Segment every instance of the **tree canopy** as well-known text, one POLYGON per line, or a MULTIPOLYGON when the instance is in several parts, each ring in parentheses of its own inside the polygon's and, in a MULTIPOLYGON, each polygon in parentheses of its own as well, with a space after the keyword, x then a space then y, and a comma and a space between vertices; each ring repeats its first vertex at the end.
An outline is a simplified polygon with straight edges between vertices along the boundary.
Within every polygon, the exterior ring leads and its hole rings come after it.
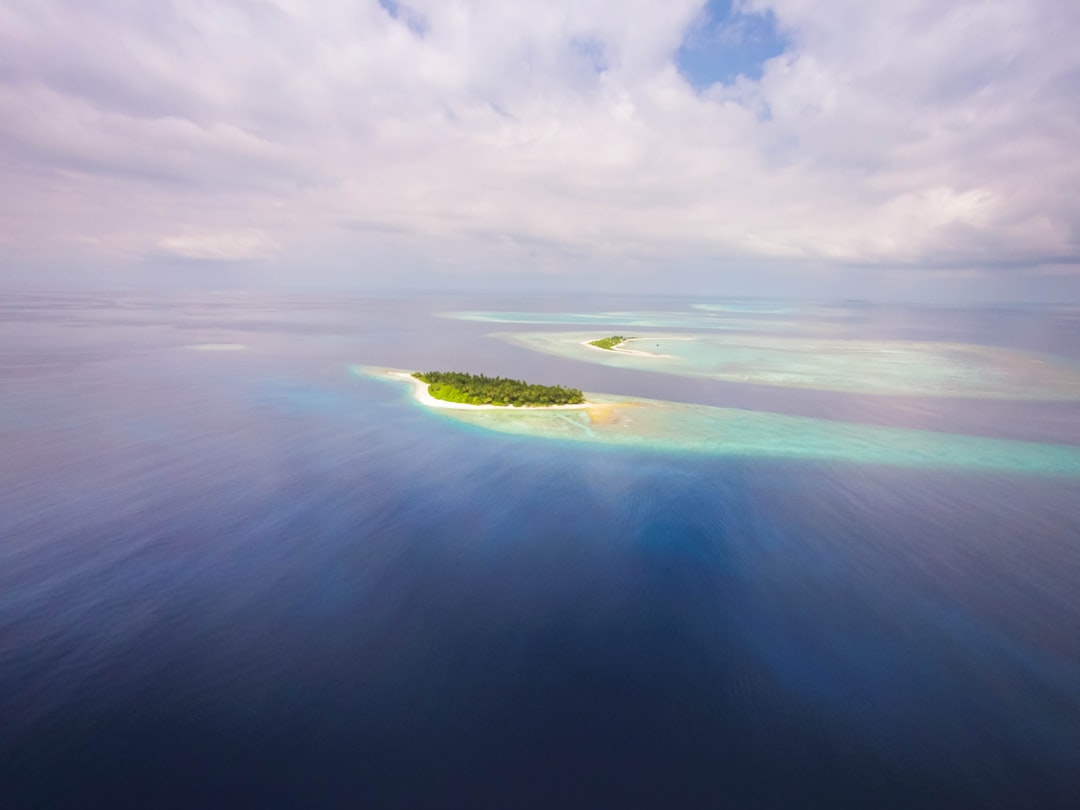
POLYGON ((616 346, 630 339, 624 336, 618 335, 608 337, 592 341, 590 341, 590 345, 603 349, 611 350, 616 346))
POLYGON ((412 376, 430 385, 428 390, 432 397, 446 401, 477 405, 518 406, 542 406, 579 404, 585 401, 582 391, 572 388, 531 384, 520 380, 459 372, 415 372, 412 376))

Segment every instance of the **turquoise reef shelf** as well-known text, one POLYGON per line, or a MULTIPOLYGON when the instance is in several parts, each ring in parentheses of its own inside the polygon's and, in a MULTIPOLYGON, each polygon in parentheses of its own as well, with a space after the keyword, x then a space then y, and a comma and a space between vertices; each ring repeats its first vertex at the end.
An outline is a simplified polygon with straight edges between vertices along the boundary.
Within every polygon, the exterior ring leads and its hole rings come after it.
MULTIPOLYGON (((1074 476, 1080 476, 1080 447, 1032 443, 935 432, 857 424, 763 412, 586 393, 589 406, 570 410, 546 409, 503 409, 491 410, 429 407, 429 411, 449 420, 500 433, 539 438, 691 454, 755 458, 798 459, 933 468, 949 468, 1074 476)), ((357 366, 354 373, 393 380, 390 371, 357 366)))

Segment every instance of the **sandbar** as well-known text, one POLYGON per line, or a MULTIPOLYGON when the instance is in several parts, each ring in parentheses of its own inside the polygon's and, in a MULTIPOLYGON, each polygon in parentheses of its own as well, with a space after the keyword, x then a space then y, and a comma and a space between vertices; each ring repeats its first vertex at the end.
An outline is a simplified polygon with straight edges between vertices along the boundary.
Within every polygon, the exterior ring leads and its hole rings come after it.
POLYGON ((687 377, 700 377, 729 382, 874 395, 985 398, 1008 400, 1080 401, 1080 367, 1066 358, 987 345, 929 341, 881 339, 837 339, 752 335, 731 336, 706 333, 655 333, 639 336, 610 349, 589 345, 598 333, 533 331, 518 333, 494 333, 499 338, 535 351, 576 360, 687 377), (659 343, 663 352, 642 351, 652 344, 659 343))
POLYGON ((626 355, 655 358, 671 358, 673 355, 623 348, 629 343, 635 340, 640 340, 644 338, 629 338, 609 348, 605 348, 594 345, 592 341, 588 340, 580 342, 582 345, 589 349, 606 352, 613 352, 626 355))

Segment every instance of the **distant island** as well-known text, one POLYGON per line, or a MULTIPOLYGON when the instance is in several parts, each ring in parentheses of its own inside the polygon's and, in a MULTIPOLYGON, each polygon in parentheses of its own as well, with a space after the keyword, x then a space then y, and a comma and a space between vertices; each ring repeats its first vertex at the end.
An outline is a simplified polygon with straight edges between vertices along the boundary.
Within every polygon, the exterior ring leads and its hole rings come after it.
POLYGON ((601 349, 610 350, 632 338, 616 335, 588 342, 590 345, 601 349))
POLYGON ((432 398, 447 402, 483 406, 508 407, 546 407, 585 404, 585 398, 581 390, 559 386, 547 386, 527 383, 520 380, 459 372, 433 372, 415 372, 410 376, 428 385, 428 393, 432 398))

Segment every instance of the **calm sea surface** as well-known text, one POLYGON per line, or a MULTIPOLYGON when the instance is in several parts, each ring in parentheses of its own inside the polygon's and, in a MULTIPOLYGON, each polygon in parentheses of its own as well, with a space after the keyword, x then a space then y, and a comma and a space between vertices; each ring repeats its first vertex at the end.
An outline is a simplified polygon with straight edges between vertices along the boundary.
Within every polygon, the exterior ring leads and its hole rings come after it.
MULTIPOLYGON (((195 296, 10 294, 0 299, 0 808, 928 808, 1080 807, 1080 478, 678 455, 502 435, 449 421, 411 402, 407 389, 350 374, 352 364, 497 373, 611 393, 1020 440, 1080 445, 1079 403, 878 397, 751 386, 605 367, 539 354, 488 336, 492 331, 560 330, 559 326, 481 323, 439 317, 450 310, 686 313, 701 300, 384 299, 226 294, 195 296)), ((787 336, 837 323, 841 337, 972 342, 1056 355, 1080 366, 1080 310, 1045 308, 955 309, 787 303, 787 336)), ((736 305, 740 321, 778 319, 768 306, 736 305)))

